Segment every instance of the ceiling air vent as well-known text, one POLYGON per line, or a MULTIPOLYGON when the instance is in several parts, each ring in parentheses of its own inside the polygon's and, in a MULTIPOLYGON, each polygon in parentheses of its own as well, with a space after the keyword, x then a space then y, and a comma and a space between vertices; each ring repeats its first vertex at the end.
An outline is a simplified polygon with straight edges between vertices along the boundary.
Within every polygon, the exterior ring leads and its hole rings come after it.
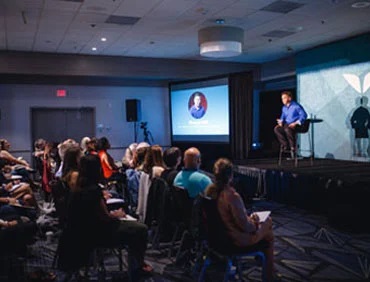
POLYGON ((108 19, 104 22, 110 24, 127 25, 133 25, 139 21, 141 19, 138 17, 118 16, 112 15, 108 17, 108 19))
POLYGON ((266 37, 279 38, 283 38, 289 36, 293 34, 295 34, 295 32, 288 31, 282 30, 274 30, 272 31, 271 31, 262 35, 262 36, 266 37))
POLYGON ((278 0, 260 9, 262 11, 267 11, 272 12, 285 14, 290 12, 303 6, 304 6, 304 4, 295 2, 288 1, 278 0))

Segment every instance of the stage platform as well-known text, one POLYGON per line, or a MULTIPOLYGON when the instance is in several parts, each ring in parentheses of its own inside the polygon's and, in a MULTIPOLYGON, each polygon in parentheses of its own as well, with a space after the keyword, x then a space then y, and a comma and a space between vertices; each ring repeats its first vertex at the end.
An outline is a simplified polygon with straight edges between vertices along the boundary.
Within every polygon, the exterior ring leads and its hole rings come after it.
POLYGON ((235 187, 245 200, 247 204, 253 204, 253 200, 261 196, 273 201, 327 215, 330 223, 337 227, 348 229, 352 231, 370 231, 370 225, 366 223, 368 221, 367 216, 370 212, 370 163, 325 159, 315 159, 312 166, 309 159, 299 160, 298 167, 294 167, 294 161, 284 160, 281 166, 278 166, 277 157, 267 159, 250 159, 246 161, 235 163, 235 187))

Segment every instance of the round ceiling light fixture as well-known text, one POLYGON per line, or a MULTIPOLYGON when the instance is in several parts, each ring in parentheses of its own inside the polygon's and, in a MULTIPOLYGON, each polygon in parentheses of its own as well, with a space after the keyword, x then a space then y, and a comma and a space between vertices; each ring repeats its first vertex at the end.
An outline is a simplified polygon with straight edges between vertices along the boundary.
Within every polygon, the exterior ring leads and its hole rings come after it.
POLYGON ((352 4, 351 7, 354 8, 365 8, 370 6, 370 2, 364 1, 360 2, 357 2, 352 4))
POLYGON ((198 39, 200 47, 200 55, 206 57, 219 58, 223 58, 237 56, 242 53, 242 45, 244 38, 244 30, 240 28, 236 27, 226 26, 212 26, 203 28, 198 31, 198 39))

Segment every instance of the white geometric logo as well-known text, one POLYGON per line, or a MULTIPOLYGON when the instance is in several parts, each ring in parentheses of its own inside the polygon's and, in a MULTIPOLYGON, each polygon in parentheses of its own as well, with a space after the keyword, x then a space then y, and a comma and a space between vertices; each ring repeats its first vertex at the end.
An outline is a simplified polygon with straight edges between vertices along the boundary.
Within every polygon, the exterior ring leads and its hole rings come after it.
POLYGON ((351 74, 343 74, 343 76, 350 86, 360 94, 364 94, 369 88, 370 90, 370 72, 366 74, 364 78, 362 89, 361 88, 361 84, 360 79, 357 75, 351 74))

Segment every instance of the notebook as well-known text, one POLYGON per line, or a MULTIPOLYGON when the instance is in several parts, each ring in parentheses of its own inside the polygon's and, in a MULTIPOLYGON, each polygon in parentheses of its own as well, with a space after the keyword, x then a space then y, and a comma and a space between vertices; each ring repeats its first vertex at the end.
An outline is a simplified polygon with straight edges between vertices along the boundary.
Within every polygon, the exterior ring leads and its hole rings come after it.
POLYGON ((137 219, 127 214, 125 215, 127 216, 120 218, 120 220, 125 221, 137 221, 137 219))
POLYGON ((270 216, 271 212, 272 211, 262 211, 258 212, 254 212, 253 214, 257 214, 259 218, 259 221, 262 222, 266 221, 266 219, 270 216))

